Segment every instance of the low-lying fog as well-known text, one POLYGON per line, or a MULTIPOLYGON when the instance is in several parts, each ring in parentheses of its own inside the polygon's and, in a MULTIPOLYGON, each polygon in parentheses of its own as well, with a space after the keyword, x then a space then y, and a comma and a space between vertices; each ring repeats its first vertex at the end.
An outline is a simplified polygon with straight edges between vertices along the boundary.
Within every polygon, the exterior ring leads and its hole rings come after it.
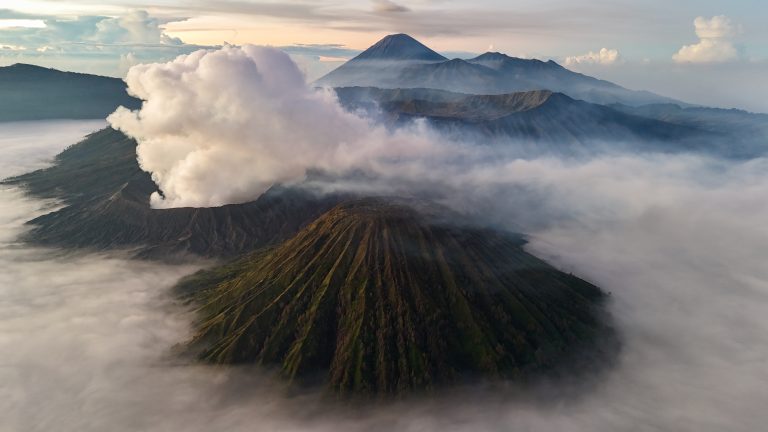
MULTIPOLYGON (((189 336, 190 312, 173 301, 167 291, 177 278, 194 270, 193 266, 168 266, 124 260, 118 255, 69 255, 56 251, 31 248, 15 242, 24 222, 50 203, 29 200, 15 189, 0 190, 0 431, 263 431, 282 430, 342 431, 364 430, 441 431, 533 430, 538 431, 757 431, 768 423, 768 264, 768 161, 726 163, 685 156, 615 156, 576 163, 545 159, 511 163, 510 183, 539 191, 542 198, 538 208, 559 216, 537 224, 529 249, 565 269, 591 280, 613 294, 611 307, 625 343, 617 367, 596 378, 597 383, 577 396, 557 397, 564 389, 549 388, 554 402, 462 393, 440 399, 416 400, 365 409, 326 405, 313 395, 287 396, 252 371, 184 365, 172 356, 172 347, 189 336)), ((39 122, 22 124, 0 124, 0 178, 37 167, 88 130, 100 127, 104 122, 39 122)), ((509 212, 508 204, 486 208, 509 212)))

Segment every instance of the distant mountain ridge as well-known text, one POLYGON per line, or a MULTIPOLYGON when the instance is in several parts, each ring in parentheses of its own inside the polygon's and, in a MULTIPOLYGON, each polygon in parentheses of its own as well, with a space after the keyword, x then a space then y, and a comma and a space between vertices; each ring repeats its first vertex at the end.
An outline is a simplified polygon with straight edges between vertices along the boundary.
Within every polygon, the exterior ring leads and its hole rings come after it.
POLYGON ((120 105, 135 110, 141 106, 141 101, 128 95, 126 83, 122 79, 64 71, 25 64, 15 64, 7 67, 0 67, 0 122, 32 120, 61 119, 104 119, 120 105))
POLYGON ((383 89, 371 87, 344 87, 335 89, 341 104, 350 111, 361 112, 393 128, 406 126, 416 119, 423 119, 438 130, 465 142, 530 143, 523 157, 545 153, 564 155, 616 150, 645 151, 673 153, 690 151, 733 158, 750 158, 768 153, 768 115, 753 114, 742 111, 707 108, 685 108, 672 104, 659 104, 634 107, 618 104, 606 106, 577 100, 564 94, 547 91, 534 91, 505 94, 477 95, 422 88, 383 89))
POLYGON ((489 52, 468 60, 445 58, 409 36, 400 34, 386 37, 358 56, 316 81, 316 85, 335 87, 427 88, 474 94, 499 94, 538 90, 547 90, 563 93, 573 98, 600 104, 620 103, 633 106, 655 103, 683 103, 650 92, 629 90, 615 84, 571 71, 550 60, 546 62, 534 59, 515 58, 496 52, 489 52), (395 49, 402 49, 405 53, 398 55, 395 49))

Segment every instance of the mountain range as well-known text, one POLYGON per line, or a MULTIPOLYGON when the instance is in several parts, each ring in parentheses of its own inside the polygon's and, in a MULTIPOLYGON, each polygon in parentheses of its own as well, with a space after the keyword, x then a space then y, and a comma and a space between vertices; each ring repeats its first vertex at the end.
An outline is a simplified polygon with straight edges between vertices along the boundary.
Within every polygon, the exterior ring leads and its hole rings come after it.
MULTIPOLYGON (((750 158, 765 154, 768 149, 768 115, 712 108, 697 107, 646 92, 631 91, 612 83, 573 72, 552 61, 514 58, 498 53, 486 53, 468 60, 446 58, 406 34, 389 35, 318 81, 316 85, 333 86, 342 104, 349 110, 360 111, 393 127, 401 127, 416 119, 425 119, 435 128, 453 138, 471 142, 503 143, 513 141, 526 152, 522 157, 545 153, 569 155, 623 149, 660 152, 701 152, 736 158, 750 158)), ((124 82, 118 79, 66 72, 18 64, 0 69, 0 100, 9 102, 0 104, 0 121, 58 118, 103 118, 120 105, 136 109, 141 102, 129 96, 124 82)))
POLYGON ((620 103, 633 106, 655 103, 683 103, 650 92, 629 90, 615 84, 571 71, 550 60, 546 62, 534 59, 522 59, 495 52, 489 52, 471 59, 447 59, 406 34, 396 34, 388 36, 330 73, 316 81, 315 85, 333 87, 426 88, 473 94, 500 94, 541 90, 563 93, 573 98, 600 104, 620 103))
POLYGON ((67 72, 25 64, 16 64, 0 68, 0 122, 30 120, 57 119, 104 119, 120 105, 135 110, 141 106, 141 101, 128 95, 125 82, 120 79, 79 73, 67 72))
MULTIPOLYGON (((322 383, 335 395, 394 395, 435 388, 477 378, 523 380, 540 373, 574 374, 580 368, 595 370, 614 334, 603 306, 608 295, 594 285, 552 267, 524 250, 524 235, 473 226, 445 209, 402 197, 386 198, 344 194, 316 194, 300 187, 275 186, 255 201, 212 208, 152 209, 148 197, 158 189, 149 174, 141 170, 136 157, 136 141, 109 127, 62 151, 50 167, 5 180, 1 184, 20 186, 34 196, 58 199, 62 205, 32 220, 23 240, 36 244, 92 250, 128 249, 139 259, 185 259, 190 255, 227 260, 225 264, 202 271, 180 282, 176 293, 198 305, 196 332, 186 349, 202 361, 217 363, 255 363, 276 368, 292 383, 322 383)), ((406 35, 391 35, 317 82, 334 87, 341 105, 396 129, 421 118, 447 136, 467 139, 469 145, 503 145, 525 142, 529 149, 567 155, 609 143, 632 150, 713 152, 734 157, 765 155, 768 116, 740 111, 695 107, 571 72, 555 63, 513 58, 493 52, 468 60, 449 60, 406 35)), ((128 96, 121 80, 16 65, 0 69, 1 120, 104 117, 119 104, 135 109, 141 103, 128 96)))
POLYGON ((574 99, 564 94, 545 90, 489 95, 466 94, 433 89, 413 88, 384 89, 372 87, 341 87, 334 89, 342 105, 350 111, 359 112, 393 128, 408 126, 415 120, 422 119, 445 135, 458 141, 492 143, 503 145, 510 143, 523 148, 522 158, 543 154, 574 155, 621 150, 677 153, 690 151, 734 158, 747 158, 763 155, 768 149, 768 115, 747 113, 743 111, 680 106, 673 104, 658 104, 635 107, 619 104, 601 105, 574 99))

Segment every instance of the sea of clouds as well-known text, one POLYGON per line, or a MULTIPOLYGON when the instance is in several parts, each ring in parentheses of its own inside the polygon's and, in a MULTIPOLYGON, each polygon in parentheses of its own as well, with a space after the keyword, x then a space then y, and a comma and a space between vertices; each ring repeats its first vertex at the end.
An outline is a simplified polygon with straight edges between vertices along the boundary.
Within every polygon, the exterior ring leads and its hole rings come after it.
MULTIPOLYGON (((141 165, 153 174, 166 197, 155 196, 158 207, 197 202, 201 205, 253 199, 275 181, 302 181, 315 160, 324 169, 336 167, 370 169, 387 177, 386 192, 419 186, 418 194, 433 190, 442 203, 489 223, 521 230, 530 235, 529 251, 612 292, 610 308, 624 345, 614 368, 592 378, 590 386, 562 388, 555 383, 537 390, 535 397, 485 389, 466 389, 439 397, 361 407, 329 403, 312 393, 288 394, 255 369, 189 365, 174 356, 173 347, 190 337, 191 310, 170 297, 168 289, 181 276, 195 270, 195 265, 171 266, 126 260, 118 254, 74 254, 30 247, 16 242, 24 221, 55 204, 31 200, 15 189, 0 189, 0 431, 164 431, 273 430, 348 431, 364 430, 443 431, 550 430, 573 431, 756 431, 768 422, 768 268, 768 160, 728 161, 697 155, 614 154, 574 159, 551 157, 520 159, 464 155, 467 148, 441 147, 452 151, 448 164, 425 158, 437 148, 429 131, 409 130, 395 136, 337 110, 332 95, 299 90, 286 101, 254 83, 255 90, 242 90, 262 110, 278 116, 226 139, 224 151, 205 134, 209 127, 174 121, 174 113, 159 107, 164 117, 154 121, 148 104, 140 114, 121 111, 110 122, 138 138, 141 165), (266 166, 229 188, 226 178, 240 175, 229 163, 244 158, 235 141, 258 132, 242 168, 266 166), (275 121, 300 119, 304 103, 324 113, 311 132, 293 130, 296 123, 275 121), (353 133, 318 130, 341 120, 354 126, 353 133), (197 176, 213 176, 214 188, 196 188, 197 176), (357 143, 366 146, 350 158, 345 149, 357 143), (414 135, 418 138, 414 149, 402 149, 414 135), (318 150, 311 147, 315 135, 325 144, 318 150), (283 141, 281 133, 288 133, 295 141, 283 141), (298 157, 281 165, 287 154, 298 157), (212 170, 223 171, 221 183, 212 170)), ((66 145, 104 123, 41 122, 0 125, 0 178, 40 166, 66 145)), ((272 52, 226 52, 215 69, 206 69, 203 54, 147 71, 162 78, 187 80, 192 88, 207 75, 221 77, 218 67, 230 67, 235 77, 246 71, 258 80, 283 79, 295 84, 293 77, 264 77, 254 59, 263 56, 287 68, 272 52)), ((222 102, 220 124, 245 124, 234 107, 222 102)), ((128 83, 138 96, 149 88, 143 73, 134 72, 128 83)), ((191 112, 200 103, 181 86, 178 97, 191 112)))

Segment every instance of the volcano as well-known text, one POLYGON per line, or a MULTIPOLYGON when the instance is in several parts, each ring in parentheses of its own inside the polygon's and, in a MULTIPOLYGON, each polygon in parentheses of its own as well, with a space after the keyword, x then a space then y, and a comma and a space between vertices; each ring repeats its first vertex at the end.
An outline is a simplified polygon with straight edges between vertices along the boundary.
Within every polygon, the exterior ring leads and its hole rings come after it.
POLYGON ((387 36, 376 43, 354 58, 352 62, 371 60, 404 60, 434 62, 438 62, 448 60, 446 58, 421 43, 412 37, 406 34, 395 34, 387 36))
POLYGON ((205 361, 215 363, 255 363, 278 367, 289 381, 301 383, 322 381, 336 395, 396 395, 418 390, 427 390, 477 377, 522 379, 532 374, 574 364, 576 353, 597 345, 606 333, 601 306, 607 296, 596 286, 558 270, 523 250, 524 241, 519 236, 447 224, 403 204, 379 199, 366 199, 340 204, 281 245, 257 252, 229 265, 198 273, 182 281, 177 289, 202 303, 197 333, 189 346, 205 361))
POLYGON ((157 188, 149 174, 140 169, 136 156, 136 141, 111 128, 107 128, 90 135, 80 142, 69 147, 57 156, 52 166, 16 177, 0 181, 0 185, 20 186, 34 196, 59 200, 65 206, 28 221, 31 229, 23 235, 23 240, 39 245, 96 250, 125 249, 136 257, 176 261, 189 254, 207 257, 233 257, 285 239, 338 203, 340 198, 331 195, 318 197, 309 192, 276 186, 254 201, 208 208, 155 209, 150 207, 149 197, 157 188))
POLYGON ((599 104, 617 103, 634 106, 656 103, 668 103, 683 104, 678 101, 645 91, 630 90, 613 83, 591 77, 566 69, 552 60, 546 61, 517 58, 498 53, 485 53, 471 59, 447 59, 406 34, 398 34, 385 37, 362 53, 316 81, 317 86, 334 87, 375 87, 384 89, 425 88, 479 95, 500 94, 544 90, 562 93, 576 99, 599 104))

